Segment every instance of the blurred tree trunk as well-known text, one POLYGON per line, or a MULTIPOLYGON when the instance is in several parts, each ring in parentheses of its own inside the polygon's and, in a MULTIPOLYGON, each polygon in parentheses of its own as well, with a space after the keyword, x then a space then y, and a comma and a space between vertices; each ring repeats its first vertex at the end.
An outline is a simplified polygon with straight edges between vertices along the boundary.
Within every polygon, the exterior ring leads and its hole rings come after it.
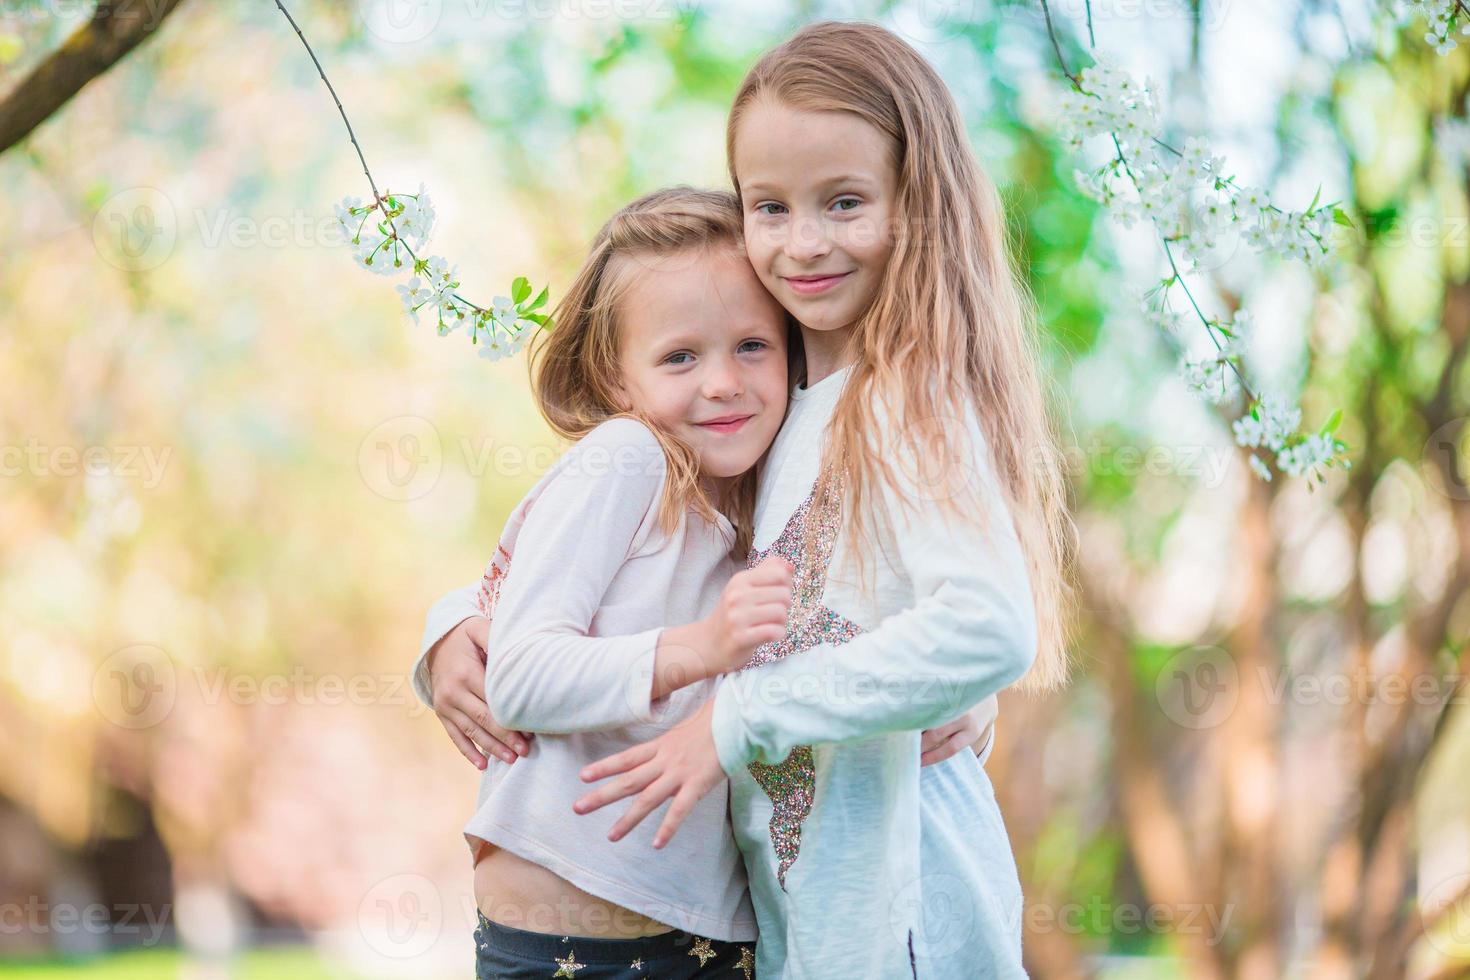
POLYGON ((90 81, 102 74, 155 31, 184 0, 99 0, 92 18, 49 55, 0 101, 0 154, 12 147, 63 106, 90 81))

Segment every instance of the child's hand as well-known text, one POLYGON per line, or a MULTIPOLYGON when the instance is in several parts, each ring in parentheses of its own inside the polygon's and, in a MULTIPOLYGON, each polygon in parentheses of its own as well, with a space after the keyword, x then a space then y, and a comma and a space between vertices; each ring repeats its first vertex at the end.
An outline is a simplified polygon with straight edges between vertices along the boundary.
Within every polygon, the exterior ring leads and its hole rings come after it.
POLYGON ((484 700, 489 619, 475 615, 463 621, 430 649, 427 659, 434 710, 452 740, 466 758, 482 771, 488 763, 485 753, 492 753, 509 764, 529 751, 530 734, 502 728, 496 724, 484 700))
POLYGON ((716 673, 724 673, 740 669, 747 663, 756 648, 765 643, 783 639, 787 634, 787 624, 792 598, 794 567, 782 557, 772 555, 751 568, 734 575, 726 585, 716 609, 707 620, 716 673))
POLYGON ((962 751, 973 748, 977 756, 985 745, 981 736, 992 726, 998 714, 998 705, 995 698, 987 697, 958 718, 951 722, 933 729, 924 730, 921 737, 921 767, 945 760, 962 751))
POLYGON ((712 731, 713 698, 708 699, 696 713, 658 737, 588 765, 580 773, 586 783, 624 772, 626 776, 580 797, 572 806, 576 813, 585 814, 638 792, 638 797, 608 833, 608 839, 616 842, 671 796, 673 801, 652 843, 656 849, 664 846, 699 800, 726 778, 717 754, 712 731))

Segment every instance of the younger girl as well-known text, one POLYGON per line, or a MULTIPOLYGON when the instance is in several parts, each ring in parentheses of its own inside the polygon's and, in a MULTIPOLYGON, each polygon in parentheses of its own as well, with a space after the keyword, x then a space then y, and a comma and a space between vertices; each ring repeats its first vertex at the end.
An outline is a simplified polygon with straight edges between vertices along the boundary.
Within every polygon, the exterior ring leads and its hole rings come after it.
POLYGON ((728 163, 744 212, 747 254, 762 282, 800 324, 806 374, 760 476, 751 563, 779 554, 796 564, 789 632, 720 686, 714 699, 668 733, 587 767, 586 781, 622 774, 577 801, 580 814, 638 794, 611 832, 618 839, 672 797, 653 846, 672 846, 685 814, 726 785, 759 925, 758 974, 764 978, 1022 977, 1020 881, 990 781, 969 752, 920 770, 915 732, 1024 678, 1033 690, 1056 686, 1066 676, 1061 618, 1066 530, 1061 460, 1048 424, 1033 337, 1034 315, 1011 265, 999 196, 972 154, 959 110, 937 74, 913 49, 885 29, 865 24, 821 23, 806 28, 756 63, 736 95, 727 126, 728 163))
POLYGON ((752 965, 756 934, 744 873, 728 824, 726 799, 712 793, 688 816, 693 832, 672 861, 651 863, 646 839, 623 851, 609 845, 605 830, 572 818, 576 771, 591 760, 665 730, 711 696, 714 675, 737 667, 762 639, 783 633, 790 570, 776 563, 738 577, 730 553, 739 536, 729 514, 749 531, 754 465, 781 425, 787 397, 787 322, 740 252, 739 212, 730 195, 678 187, 639 199, 617 213, 599 232, 588 259, 556 311, 556 330, 536 338, 533 387, 538 405, 554 430, 575 442, 512 512, 469 626, 488 636, 488 690, 494 718, 514 729, 540 733, 521 765, 490 767, 482 780, 476 812, 463 830, 476 862, 478 977, 737 976, 752 965))

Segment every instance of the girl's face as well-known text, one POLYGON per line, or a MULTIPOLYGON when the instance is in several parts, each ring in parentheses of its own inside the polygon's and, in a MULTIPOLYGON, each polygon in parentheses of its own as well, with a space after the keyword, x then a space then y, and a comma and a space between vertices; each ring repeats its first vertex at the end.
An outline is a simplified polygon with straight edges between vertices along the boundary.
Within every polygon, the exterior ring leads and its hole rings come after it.
POLYGON ((666 258, 650 257, 642 261, 618 308, 620 392, 628 406, 642 410, 698 452, 702 477, 721 479, 740 475, 753 466, 773 440, 783 420, 787 401, 786 325, 783 312, 757 279, 747 259, 734 248, 707 248, 666 258))
POLYGON ((885 135, 853 113, 801 111, 767 98, 751 104, 736 127, 734 157, 745 218, 746 248, 759 279, 805 329, 832 332, 851 327, 872 303, 892 251, 891 220, 896 214, 897 177, 885 135))

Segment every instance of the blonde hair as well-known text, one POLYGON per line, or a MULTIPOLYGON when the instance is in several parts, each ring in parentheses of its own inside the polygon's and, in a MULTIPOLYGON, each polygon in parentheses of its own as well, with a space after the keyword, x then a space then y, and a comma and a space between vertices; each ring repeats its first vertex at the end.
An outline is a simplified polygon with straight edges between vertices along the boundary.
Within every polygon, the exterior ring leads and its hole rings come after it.
MULTIPOLYGON (((965 427, 941 423, 977 411, 1026 556, 1038 626, 1038 656, 1018 685, 1033 692, 1058 688, 1068 679, 1068 612, 1072 590, 1065 571, 1076 529, 1067 511, 1064 457, 1051 428, 1040 372, 1035 302, 1013 268, 1001 201, 995 187, 971 151, 958 107, 940 77, 915 50, 882 26, 828 21, 811 24, 763 56, 746 76, 731 107, 727 127, 727 158, 734 189, 741 192, 734 154, 736 130, 745 112, 760 99, 804 111, 851 113, 886 136, 898 178, 893 249, 871 307, 857 320, 850 337, 853 367, 827 433, 817 500, 836 498, 850 511, 843 523, 854 544, 863 539, 865 505, 881 478, 902 498, 890 447, 873 448, 868 435, 879 432, 877 405, 889 406, 901 449, 922 462, 935 441, 942 461, 966 459, 965 427)), ((944 504, 963 517, 962 497, 943 493, 944 504)))
POLYGON ((711 500, 699 483, 699 461, 694 449, 641 412, 619 407, 618 385, 620 380, 618 310, 638 268, 665 258, 698 254, 713 249, 729 249, 744 255, 742 215, 736 194, 681 185, 652 192, 625 205, 602 226, 572 284, 552 313, 552 329, 537 332, 530 343, 528 361, 533 394, 541 414, 559 435, 575 441, 609 419, 622 416, 639 419, 651 429, 663 448, 668 471, 659 516, 661 527, 670 534, 690 508, 712 523, 717 509, 725 513, 737 531, 732 553, 743 560, 752 532, 755 491, 755 467, 734 480, 722 500, 711 500))

